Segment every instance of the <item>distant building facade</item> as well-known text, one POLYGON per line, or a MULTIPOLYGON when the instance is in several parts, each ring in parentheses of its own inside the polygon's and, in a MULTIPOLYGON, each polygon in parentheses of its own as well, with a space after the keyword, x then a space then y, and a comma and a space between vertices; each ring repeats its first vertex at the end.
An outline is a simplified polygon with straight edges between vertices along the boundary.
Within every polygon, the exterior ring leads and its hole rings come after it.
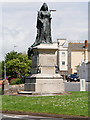
POLYGON ((68 46, 68 74, 72 73, 72 74, 76 73, 77 75, 77 68, 82 61, 87 61, 88 63, 88 55, 89 53, 87 47, 84 46, 87 45, 87 41, 86 39, 85 43, 69 43, 68 46))
POLYGON ((90 81, 90 55, 89 57, 90 53, 90 48, 89 50, 90 46, 90 43, 87 43, 87 41, 85 41, 85 46, 84 59, 79 65, 77 70, 78 76, 79 74, 80 79, 85 79, 86 81, 90 81))
POLYGON ((65 76, 68 72, 68 48, 66 44, 66 39, 57 39, 58 49, 58 60, 57 58, 58 62, 59 70, 60 75, 62 75, 65 79, 65 76))
POLYGON ((61 76, 62 75, 64 78, 65 80, 65 75, 70 74, 77 74, 81 77, 80 78, 86 79, 88 81, 90 78, 90 73, 89 75, 90 71, 90 43, 88 44, 86 39, 84 43, 71 43, 71 42, 67 44, 66 45, 67 41, 66 39, 57 39, 57 42, 52 44, 56 44, 58 46, 57 57, 57 64, 59 68, 59 72, 61 76))

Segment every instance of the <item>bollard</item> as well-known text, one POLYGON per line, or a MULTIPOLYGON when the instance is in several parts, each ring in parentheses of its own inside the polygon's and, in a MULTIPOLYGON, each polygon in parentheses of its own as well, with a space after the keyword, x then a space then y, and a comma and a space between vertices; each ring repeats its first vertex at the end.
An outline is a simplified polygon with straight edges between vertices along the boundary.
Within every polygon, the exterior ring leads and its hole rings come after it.
POLYGON ((84 79, 80 79, 80 91, 86 91, 86 80, 84 79))

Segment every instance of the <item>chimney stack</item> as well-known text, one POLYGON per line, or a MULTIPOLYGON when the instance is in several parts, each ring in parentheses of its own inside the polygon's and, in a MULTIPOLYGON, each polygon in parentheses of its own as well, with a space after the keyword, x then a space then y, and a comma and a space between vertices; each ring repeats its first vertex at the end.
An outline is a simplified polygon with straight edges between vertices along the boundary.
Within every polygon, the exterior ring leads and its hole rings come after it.
POLYGON ((87 46, 88 44, 86 39, 85 42, 85 46, 84 57, 84 61, 88 61, 88 53, 87 46))
POLYGON ((85 48, 87 48, 87 40, 85 40, 85 48))

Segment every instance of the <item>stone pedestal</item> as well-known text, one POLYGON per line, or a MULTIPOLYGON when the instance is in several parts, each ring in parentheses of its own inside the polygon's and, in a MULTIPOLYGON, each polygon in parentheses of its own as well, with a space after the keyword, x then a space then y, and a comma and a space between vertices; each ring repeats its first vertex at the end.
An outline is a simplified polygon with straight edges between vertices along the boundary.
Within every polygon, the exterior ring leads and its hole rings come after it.
POLYGON ((41 44, 33 48, 33 54, 34 52, 32 59, 32 64, 31 75, 28 76, 25 81, 24 88, 25 91, 31 91, 37 93, 43 94, 44 93, 59 93, 63 91, 64 91, 64 85, 63 80, 59 73, 58 74, 57 59, 57 51, 58 49, 56 45, 54 44, 41 44))

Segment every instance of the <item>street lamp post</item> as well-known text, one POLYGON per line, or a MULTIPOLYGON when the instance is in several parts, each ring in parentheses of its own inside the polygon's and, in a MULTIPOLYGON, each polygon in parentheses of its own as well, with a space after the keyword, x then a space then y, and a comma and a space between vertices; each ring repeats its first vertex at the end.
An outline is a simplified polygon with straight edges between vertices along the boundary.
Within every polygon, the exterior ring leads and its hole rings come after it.
POLYGON ((6 61, 5 60, 6 54, 4 52, 4 80, 6 80, 6 61))
POLYGON ((51 9, 50 12, 56 12, 56 9, 51 9))
MULTIPOLYGON (((6 80, 6 66, 5 55, 4 56, 4 80, 6 80)), ((14 49, 16 47, 18 47, 14 45, 14 49)))
POLYGON ((4 78, 6 81, 6 63, 4 59, 4 78))

